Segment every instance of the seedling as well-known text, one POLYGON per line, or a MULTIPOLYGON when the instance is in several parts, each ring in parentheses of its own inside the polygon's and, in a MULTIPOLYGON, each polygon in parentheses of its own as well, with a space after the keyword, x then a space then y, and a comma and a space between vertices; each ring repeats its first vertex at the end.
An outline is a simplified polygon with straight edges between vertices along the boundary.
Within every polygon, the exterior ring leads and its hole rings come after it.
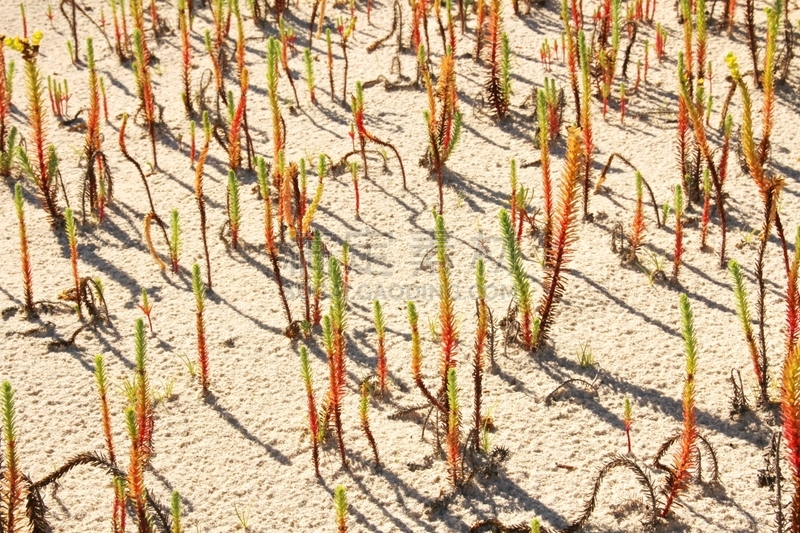
POLYGON ((237 504, 234 504, 234 510, 238 521, 244 532, 248 533, 249 529, 249 521, 250 511, 249 507, 240 509, 237 504))
POLYGON ((627 443, 627 454, 631 456, 631 440, 630 431, 633 423, 632 410, 631 404, 629 399, 625 397, 624 403, 624 407, 623 420, 625 428, 626 437, 627 443))
POLYGON ((138 308, 144 313, 147 318, 150 332, 153 333, 152 323, 151 318, 151 313, 153 308, 152 304, 149 299, 146 289, 143 288, 141 294, 141 304, 137 304, 138 308))
POLYGON ((581 368, 585 368, 594 367, 596 363, 591 346, 587 341, 581 345, 580 351, 577 354, 577 360, 578 364, 581 368))
POLYGON ((181 238, 181 232, 178 209, 173 209, 171 212, 171 220, 170 225, 171 237, 169 243, 169 251, 173 274, 179 272, 179 258, 182 245, 181 238))

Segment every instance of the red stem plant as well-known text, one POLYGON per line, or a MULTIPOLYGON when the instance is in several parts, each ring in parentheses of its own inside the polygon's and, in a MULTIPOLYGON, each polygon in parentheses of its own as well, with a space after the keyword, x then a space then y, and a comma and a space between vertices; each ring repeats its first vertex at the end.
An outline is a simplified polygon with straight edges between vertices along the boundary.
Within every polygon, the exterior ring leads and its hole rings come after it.
POLYGON ((264 203, 264 220, 265 246, 271 262, 273 273, 286 316, 287 324, 286 334, 291 336, 293 322, 288 302, 286 297, 278 259, 278 251, 273 224, 272 203, 269 190, 269 181, 267 177, 267 166, 265 160, 261 157, 257 158, 258 179, 260 194, 264 203))
POLYGON ((3 39, 0 39, 0 160, 2 163, 0 166, 0 177, 7 177, 10 173, 10 163, 15 158, 15 154, 9 154, 7 150, 6 138, 7 134, 7 123, 11 108, 11 95, 9 91, 9 82, 7 76, 7 70, 5 58, 5 44, 3 39))
POLYGON ((113 21, 115 42, 114 49, 120 62, 123 63, 130 57, 130 39, 127 28, 127 19, 125 11, 125 0, 110 0, 113 21), (118 5, 120 9, 119 16, 117 9, 118 5))
POLYGON ((487 102, 495 116, 499 119, 503 119, 507 115, 509 104, 508 93, 505 89, 502 71, 503 53, 503 37, 501 17, 501 0, 490 0, 488 27, 488 51, 487 55, 488 69, 488 76, 484 85, 487 102))
POLYGON ((800 340, 800 288, 798 288, 798 272, 800 269, 800 227, 798 227, 795 240, 795 251, 787 282, 787 293, 786 297, 787 307, 786 332, 786 351, 788 356, 800 340))
POLYGON ((557 210, 554 217, 552 245, 545 259, 544 293, 537 312, 538 316, 534 325, 534 334, 533 349, 541 348, 549 337, 556 305, 562 298, 565 288, 563 276, 576 237, 576 228, 578 204, 578 184, 580 168, 581 132, 580 128, 574 128, 569 131, 567 142, 567 148, 560 186, 557 210))
POLYGON ((319 325, 321 321, 321 309, 320 305, 325 274, 324 271, 323 248, 319 230, 315 230, 312 243, 312 273, 311 282, 314 299, 312 309, 312 325, 319 325))
MULTIPOLYGON (((729 142, 729 131, 726 135, 728 139, 723 146, 723 150, 719 170, 714 160, 712 151, 709 144, 702 114, 703 103, 700 97, 693 103, 690 91, 690 82, 686 70, 683 54, 679 53, 678 61, 679 101, 683 102, 693 129, 696 143, 700 156, 704 159, 716 192, 716 201, 721 227, 721 265, 725 265, 725 254, 726 218, 724 204, 723 186, 725 177, 725 169, 727 165, 727 146, 729 142)), ((702 90, 698 90, 698 94, 702 97, 702 90)))
POLYGON ((499 215, 501 235, 503 243, 509 271, 512 277, 514 294, 514 301, 517 311, 521 317, 521 330, 523 347, 528 351, 532 348, 534 339, 532 309, 532 298, 530 288, 530 283, 522 262, 522 254, 514 234, 514 227, 507 211, 501 210, 499 215))
POLYGON ((331 301, 328 315, 323 320, 324 325, 323 329, 330 373, 330 385, 328 397, 328 407, 333 416, 337 437, 338 447, 343 467, 347 468, 341 417, 342 405, 342 399, 345 393, 346 361, 346 340, 344 335, 346 324, 346 305, 345 286, 339 261, 334 257, 330 257, 328 267, 330 283, 330 293, 331 301))
POLYGON ((623 420, 625 429, 627 444, 627 454, 630 455, 631 453, 631 440, 630 431, 633 423, 632 412, 631 404, 629 399, 625 397, 624 403, 624 407, 623 420))
POLYGON ((150 54, 147 48, 145 38, 143 32, 136 28, 133 33, 134 50, 134 61, 133 70, 135 75, 137 90, 140 100, 140 108, 144 115, 144 120, 147 126, 150 138, 153 160, 153 167, 158 168, 156 149, 155 127, 157 122, 156 111, 150 68, 150 54))
POLYGON ((672 274, 673 278, 677 280, 682 262, 682 258, 684 249, 683 244, 683 221, 684 199, 681 185, 675 185, 674 194, 673 208, 675 216, 675 237, 672 274))
MULTIPOLYGON (((565 44, 567 56, 567 63, 570 79, 570 83, 575 103, 576 123, 581 124, 581 105, 578 80, 579 56, 578 44, 575 35, 576 30, 571 26, 567 5, 567 0, 562 0, 561 7, 561 17, 565 30, 565 44)), ((573 0, 573 19, 579 15, 575 11, 575 3, 573 0)))
POLYGON ((315 81, 313 60, 310 48, 306 48, 303 55, 304 59, 306 78, 306 82, 309 93, 310 103, 315 104, 316 103, 315 88, 315 81))
POLYGON ((385 394, 386 390, 387 374, 387 368, 385 342, 385 320, 381 304, 378 300, 375 300, 373 306, 374 321, 377 338, 377 372, 381 393, 385 394))
POLYGON ((146 453, 141 447, 141 435, 142 431, 137 425, 137 419, 133 408, 126 409, 126 420, 129 437, 131 442, 128 473, 126 481, 127 496, 133 504, 135 511, 138 533, 151 533, 146 506, 146 491, 144 483, 145 459, 146 453))
POLYGON ((102 99, 102 103, 105 122, 109 122, 109 117, 107 100, 105 87, 104 78, 100 76, 99 81, 100 92, 102 99))
MULTIPOLYGON (((100 406, 102 426, 106 449, 109 461, 113 464, 116 464, 116 458, 113 439, 107 393, 108 385, 104 357, 101 355, 97 355, 94 360, 95 364, 95 378, 100 402, 100 406)), ((120 498, 119 493, 115 490, 114 502, 112 509, 112 533, 120 533, 124 532, 124 498, 120 498)))
MULTIPOLYGON (((170 227, 171 233, 171 237, 169 241, 169 254, 173 273, 179 273, 179 263, 180 251, 182 246, 181 237, 181 233, 179 217, 179 213, 177 209, 173 209, 171 212, 170 227)), ((150 328, 152 332, 152 326, 150 328)))
POLYGON ((397 158, 400 167, 403 180, 403 187, 407 190, 406 177, 402 160, 396 148, 390 143, 380 139, 368 131, 365 126, 364 113, 364 105, 363 86, 361 81, 357 81, 355 95, 351 98, 351 103, 353 115, 353 121, 356 127, 364 169, 364 178, 368 179, 367 162, 365 147, 368 140, 380 146, 391 149, 397 158))
POLYGON ((800 266, 800 228, 798 228, 795 244, 795 252, 787 285, 787 334, 786 345, 787 353, 783 367, 781 383, 781 415, 783 426, 783 435, 786 442, 787 458, 789 463, 793 487, 790 516, 790 531, 794 533, 800 530, 800 344, 798 340, 800 325, 800 294, 798 294, 798 270, 800 266))
MULTIPOLYGON (((283 171, 280 167, 279 160, 279 155, 285 146, 285 124, 278 103, 278 83, 279 41, 272 36, 267 43, 267 89, 269 98, 272 121, 273 144, 272 183, 278 193, 280 199, 282 188, 281 184, 283 176, 283 171)), ((284 223, 283 212, 279 210, 279 219, 282 225, 284 223)))
POLYGON ((329 77, 330 91, 331 100, 334 101, 335 99, 334 78, 333 71, 333 58, 332 47, 331 32, 330 28, 326 28, 326 39, 327 61, 327 65, 329 77))
MULTIPOLYGON (((486 31, 486 17, 487 9, 485 0, 478 0, 476 4, 476 15, 475 38, 476 46, 474 56, 481 59, 483 50, 484 39, 486 31)), ((417 37, 417 45, 420 41, 419 35, 417 37)), ((418 5, 423 2, 419 0, 418 5)))
POLYGON ((418 50, 418 63, 425 83, 428 99, 428 110, 422 112, 427 126, 429 143, 427 157, 430 167, 436 175, 439 193, 439 213, 443 214, 443 169, 460 139, 462 123, 462 116, 458 108, 458 97, 456 89, 455 72, 455 60, 451 49, 441 58, 439 78, 435 87, 426 63, 425 49, 421 44, 418 50))
POLYGON ((348 529, 347 528, 348 505, 346 495, 346 490, 343 485, 339 485, 335 488, 334 495, 334 506, 336 515, 337 533, 347 533, 348 529))
POLYGON ((485 268, 483 259, 478 259, 476 266, 476 282, 477 298, 476 302, 477 314, 477 324, 473 354, 474 409, 473 416, 474 448, 480 449, 479 443, 481 430, 483 426, 483 419, 481 414, 482 400, 482 382, 485 363, 485 353, 488 335, 489 310, 486 301, 485 268))
POLYGON ((67 80, 59 81, 58 79, 47 76, 47 85, 48 95, 51 106, 51 110, 56 118, 63 123, 69 119, 69 101, 71 97, 67 80))
POLYGON ((544 90, 540 89, 537 96, 537 112, 539 131, 538 137, 540 150, 540 157, 542 173, 542 189, 544 222, 543 239, 543 248, 546 252, 550 246, 552 231, 552 210, 553 212, 552 184, 550 174, 550 149, 549 144, 550 138, 549 123, 547 115, 547 108, 546 95, 544 90))
POLYGON ((192 49, 191 43, 189 37, 190 14, 187 8, 187 0, 178 0, 178 22, 181 39, 181 78, 183 90, 181 96, 187 116, 191 117, 193 113, 193 105, 191 95, 191 71, 192 49))
POLYGON ((4 521, 5 532, 23 531, 22 523, 25 511, 23 505, 23 486, 25 478, 19 467, 16 425, 16 413, 14 403, 14 392, 9 381, 3 381, 2 386, 2 415, 3 435, 5 442, 3 473, 3 505, 5 514, 4 521))
POLYGON ((440 373, 442 382, 439 396, 445 399, 443 406, 447 412, 451 411, 448 402, 448 372, 456 366, 456 354, 458 346, 458 334, 454 306, 446 246, 447 236, 443 217, 434 212, 435 220, 435 234, 439 283, 439 329, 441 345, 440 373))
POLYGON ((76 223, 71 208, 67 208, 65 211, 66 231, 69 245, 72 274, 75 293, 75 298, 77 305, 77 309, 79 320, 83 318, 82 311, 81 282, 78 269, 78 260, 77 237, 76 223))
POLYGON ((349 63, 348 64, 347 48, 348 42, 355 29, 356 18, 351 16, 346 26, 340 16, 337 22, 337 29, 340 39, 340 47, 342 51, 344 62, 344 72, 342 88, 342 102, 346 102, 347 79, 349 63))
POLYGON ((407 302, 407 313, 411 334, 411 364, 412 376, 417 386, 425 398, 429 401, 431 405, 437 408, 441 414, 446 414, 443 404, 432 394, 425 384, 422 378, 422 359, 421 344, 418 325, 418 316, 415 305, 413 301, 407 302))
POLYGON ((86 223, 87 203, 90 211, 96 213, 99 222, 103 221, 105 206, 111 198, 113 193, 113 184, 109 166, 102 148, 102 133, 100 127, 101 106, 98 77, 95 68, 94 50, 91 36, 87 41, 87 53, 89 77, 89 110, 86 125, 86 132, 84 144, 84 155, 87 165, 82 188, 82 221, 86 223))
POLYGON ((137 450, 142 463, 142 469, 147 464, 152 453, 152 442, 154 422, 153 403, 146 366, 147 362, 147 345, 144 322, 141 318, 137 318, 135 322, 134 342, 135 348, 134 408, 135 424, 137 431, 137 450))
POLYGON ((747 294, 744 284, 743 275, 739 263, 733 259, 728 262, 728 269, 732 277, 734 296, 738 316, 749 352, 759 391, 758 405, 765 405, 768 401, 767 389, 768 385, 767 371, 768 367, 766 352, 762 352, 757 345, 753 329, 747 294))
POLYGON ((447 375, 447 405, 448 409, 447 426, 447 448, 448 476, 452 485, 456 487, 461 486, 464 474, 462 464, 461 454, 460 431, 461 416, 458 399, 458 393, 455 368, 449 368, 447 375))
POLYGON ((30 316, 35 314, 33 296, 32 273, 31 261, 28 246, 27 229, 24 214, 24 203, 21 184, 15 183, 15 189, 14 200, 19 229, 20 255, 23 286, 24 302, 23 307, 26 313, 30 316))
POLYGON ((122 117, 122 122, 119 129, 118 144, 123 157, 136 168, 144 186, 150 207, 150 212, 145 216, 144 223, 144 237, 147 247, 155 261, 161 270, 165 269, 166 265, 159 256, 153 245, 151 231, 151 223, 154 222, 158 225, 162 232, 163 238, 165 243, 169 247, 170 241, 166 231, 166 226, 163 221, 156 213, 149 186, 147 179, 139 163, 128 152, 125 139, 125 135, 128 118, 127 112, 122 117))
POLYGON ((581 118, 579 123, 583 134, 583 153, 584 155, 582 184, 583 188, 583 216, 585 220, 589 217, 588 210, 588 192, 590 187, 592 162, 593 162, 592 154, 594 149, 591 119, 591 90, 589 73, 590 69, 590 59, 584 32, 581 30, 578 35, 578 44, 582 82, 581 114, 581 118))
POLYGON ((786 358, 783 367, 781 385, 781 415, 783 427, 783 436, 786 442, 786 451, 790 469, 793 488, 792 492, 789 523, 790 523, 789 531, 794 532, 800 531, 800 345, 796 345, 789 353, 786 358))
POLYGON ((381 464, 375 440, 370 427, 368 414, 370 393, 370 386, 368 380, 364 380, 361 384, 360 389, 360 408, 359 412, 360 418, 360 424, 372 450, 376 464, 376 468, 380 468, 381 464))
POLYGON ((705 249, 706 245, 707 235, 710 218, 710 208, 711 186, 708 169, 704 170, 703 187, 703 205, 701 221, 701 244, 700 242, 701 249, 705 249))
POLYGON ((686 374, 682 398, 683 408, 683 428, 679 438, 679 446, 675 453, 673 461, 673 467, 669 469, 663 492, 665 501, 661 516, 666 517, 679 494, 685 491, 691 479, 691 473, 696 464, 697 447, 696 443, 698 438, 695 408, 695 377, 697 361, 697 343, 692 312, 688 298, 682 293, 680 301, 682 320, 682 332, 686 357, 686 374))
POLYGON ((231 235, 231 245, 234 250, 238 248, 239 238, 239 232, 241 220, 241 214, 239 198, 239 186, 236 174, 233 170, 228 170, 227 205, 228 224, 231 235))
POLYGON ((320 477, 319 466, 319 442, 318 438, 319 430, 319 423, 313 384, 313 375, 308 356, 308 352, 305 346, 300 349, 301 372, 307 397, 309 425, 309 433, 312 449, 312 459, 316 476, 320 477))
POLYGON ((192 286, 196 304, 196 323, 197 341, 198 361, 200 372, 200 378, 203 394, 209 393, 209 370, 208 351, 205 334, 205 323, 204 319, 205 301, 205 288, 203 284, 199 265, 195 263, 192 268, 192 286))
POLYGON ((221 63, 222 52, 217 48, 216 41, 212 39, 210 30, 207 29, 204 36, 205 47, 212 64, 212 71, 215 84, 217 103, 217 107, 219 107, 219 102, 228 103, 224 85, 224 76, 223 67, 221 63))
POLYGON ((643 176, 637 171, 635 175, 636 195, 636 202, 634 211, 634 215, 629 236, 630 254, 630 260, 635 261, 637 252, 639 248, 643 243, 646 231, 645 221, 643 211, 643 176))
POLYGON ((210 257, 208 250, 205 200, 203 188, 204 166, 210 148, 211 128, 209 120, 208 113, 204 112, 203 117, 204 143, 199 156, 195 171, 195 177, 194 190, 200 216, 200 226, 206 264, 207 280, 207 286, 210 290, 212 286, 210 257))
MULTIPOLYGON (((305 235, 302 230, 303 212, 305 204, 305 194, 301 192, 299 181, 299 171, 298 167, 295 163, 291 163, 287 168, 284 180, 291 184, 294 203, 294 208, 293 213, 290 213, 290 227, 293 231, 295 240, 298 248, 298 254, 303 274, 303 280, 302 285, 305 311, 304 316, 305 324, 310 327, 311 319, 310 300, 308 290, 308 265, 305 255, 305 235)), ((347 283, 347 272, 348 264, 345 258, 344 262, 345 268, 345 292, 347 283)))
POLYGON ((279 34, 281 45, 280 61, 292 89, 296 104, 299 108, 300 105, 299 100, 291 71, 289 67, 288 60, 289 49, 293 47, 296 37, 292 28, 286 26, 286 25, 282 16, 279 20, 279 34))
POLYGON ((38 51, 42 36, 42 32, 35 32, 29 42, 16 38, 5 42, 9 47, 21 53, 25 63, 27 99, 27 116, 30 129, 28 140, 35 153, 35 163, 30 162, 26 149, 19 148, 19 158, 23 171, 37 186, 39 198, 51 223, 56 226, 61 224, 64 219, 57 202, 57 182, 58 160, 52 145, 47 146, 44 107, 44 89, 43 80, 37 62, 38 51))

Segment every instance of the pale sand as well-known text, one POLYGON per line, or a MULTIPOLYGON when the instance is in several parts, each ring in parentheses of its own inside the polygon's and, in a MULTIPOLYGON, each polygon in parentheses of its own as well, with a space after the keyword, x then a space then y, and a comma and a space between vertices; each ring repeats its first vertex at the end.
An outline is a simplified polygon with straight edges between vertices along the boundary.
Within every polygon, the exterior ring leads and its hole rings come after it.
MULTIPOLYGON (((152 464, 145 479, 155 498, 166 503, 172 489, 180 491, 188 531, 223 532, 239 529, 235 508, 249 512, 251 531, 333 531, 332 492, 339 483, 348 487, 352 531, 465 531, 480 519, 496 517, 508 524, 538 517, 549 527, 564 527, 578 515, 606 454, 624 452, 623 398, 631 398, 635 420, 632 437, 635 457, 649 465, 660 444, 680 428, 684 361, 677 300, 686 292, 694 310, 700 350, 696 382, 699 429, 717 449, 722 486, 694 486, 681 497, 663 531, 771 531, 773 517, 772 492, 756 483, 776 421, 771 413, 753 412, 731 419, 729 373, 740 368, 752 405, 754 377, 735 311, 728 273, 718 267, 719 229, 715 213, 708 240, 715 253, 699 250, 699 226, 688 225, 680 285, 651 285, 640 268, 624 266, 610 248, 611 229, 619 220, 628 228, 633 212, 633 173, 614 164, 602 193, 589 198, 595 223, 580 223, 565 294, 548 347, 533 356, 511 346, 505 356, 498 330, 498 374, 486 373, 484 399, 497 426, 493 442, 512 452, 497 476, 474 481, 444 511, 429 512, 428 505, 448 488, 445 460, 438 456, 430 469, 409 469, 433 451, 432 434, 413 421, 388 420, 398 407, 418 405, 423 399, 410 378, 410 335, 404 305, 413 297, 419 307, 427 380, 434 386, 439 351, 426 323, 438 313, 436 269, 419 267, 432 239, 436 186, 418 162, 426 149, 423 91, 386 91, 379 85, 365 90, 366 125, 376 136, 393 141, 404 159, 409 188, 404 192, 397 163, 390 158, 387 173, 372 156, 369 180, 361 180, 361 220, 356 220, 350 174, 328 180, 315 223, 330 250, 339 256, 343 239, 351 243, 352 264, 348 330, 348 375, 344 430, 351 470, 342 470, 333 440, 322 455, 321 480, 313 475, 298 354, 302 344, 311 350, 318 399, 326 390, 328 373, 319 330, 310 339, 289 340, 280 333, 286 324, 263 244, 263 214, 252 173, 242 172, 243 239, 255 248, 230 252, 217 236, 225 218, 226 154, 213 140, 205 179, 214 285, 206 312, 213 399, 205 402, 180 357, 196 358, 190 264, 203 258, 186 144, 189 128, 179 97, 180 43, 177 34, 152 47, 161 65, 154 84, 169 135, 162 133, 158 146, 160 171, 149 178, 157 211, 166 219, 171 208, 180 209, 184 242, 180 275, 159 272, 143 243, 142 226, 148 203, 138 174, 120 155, 116 140, 121 114, 137 111, 133 74, 121 65, 94 28, 81 19, 80 39, 94 33, 99 70, 107 83, 111 121, 103 125, 106 149, 115 178, 115 198, 102 225, 79 228, 80 272, 102 278, 113 324, 79 334, 76 347, 57 352, 46 349, 53 335, 21 336, 33 326, 18 315, 1 321, 0 376, 16 387, 21 468, 36 480, 79 451, 105 451, 93 374, 93 356, 103 352, 114 387, 110 398, 120 466, 128 465, 121 382, 133 369, 133 326, 141 287, 152 296, 155 334, 149 337, 149 374, 157 391, 174 380, 173 396, 157 406, 152 464), (358 423, 357 381, 375 371, 375 340, 371 304, 376 296, 385 304, 389 369, 393 382, 389 398, 372 402, 371 424, 385 468, 378 472, 358 423), (589 342, 602 375, 597 397, 575 388, 547 407, 542 399, 566 378, 593 378, 597 370, 578 367, 575 354, 589 342), (174 139, 183 134, 183 152, 174 139)), ((510 282, 499 237, 497 212, 508 205, 509 158, 531 163, 540 157, 530 138, 536 120, 522 102, 545 78, 538 54, 542 39, 560 37, 559 7, 550 1, 519 20, 506 5, 503 19, 514 49, 512 114, 500 124, 479 110, 485 69, 465 54, 474 50, 474 32, 458 37, 458 85, 466 127, 446 173, 445 213, 460 324, 459 374, 466 431, 473 396, 468 367, 474 333, 474 260, 486 256, 491 308, 499 321, 510 301, 510 282)), ((656 18, 669 29, 667 60, 659 65, 651 51, 649 79, 630 97, 628 118, 622 127, 615 106, 604 122, 598 100, 593 102, 595 178, 611 152, 621 152, 644 173, 661 204, 679 179, 675 156, 676 56, 683 42, 671 3, 660 1, 656 18)), ((290 115, 291 91, 283 76, 280 83, 289 161, 325 152, 336 160, 351 149, 348 109, 330 102, 323 40, 314 40, 318 105, 309 105, 301 53, 290 58, 302 109, 290 115)), ((57 532, 103 531, 109 527, 112 497, 109 479, 97 470, 78 468, 44 496, 57 532)), ((794 68, 787 85, 779 87, 770 168, 787 178, 780 211, 790 242, 800 221, 796 72, 794 68)), ((65 236, 50 229, 30 183, 24 184, 36 299, 52 300, 72 283, 65 236)), ((732 155, 727 184, 729 215, 729 255, 743 265, 754 310, 756 240, 739 248, 745 233, 761 225, 762 213, 755 185, 732 155)), ((27 1, 28 28, 45 30, 40 61, 43 73, 70 80, 72 113, 87 102, 86 70, 71 66, 66 54, 67 24, 56 8, 55 31, 46 20, 44 0, 27 1)), ((364 49, 391 27, 391 4, 376 0, 370 26, 360 4, 358 28, 350 46, 349 91, 358 79, 389 78, 395 39, 370 55, 364 49)), ((257 153, 271 155, 271 122, 265 90, 265 38, 248 17, 249 119, 257 153)), ((777 239, 773 236, 767 252, 767 338, 773 382, 779 377, 783 348, 785 278, 777 239)), ((629 505, 638 495, 630 475, 617 473, 601 493, 592 529, 635 530, 643 507, 629 505)), ((8 221, 2 239, 0 308, 22 303, 11 180, 0 200, 8 221)), ((734 49, 744 71, 751 70, 740 6, 733 40, 710 31, 709 58, 713 61, 714 127, 726 88, 724 54, 734 49)), ((50 117, 49 140, 56 144, 71 204, 78 205, 83 133, 59 128, 50 117)), ((672 258, 673 230, 658 228, 648 205, 646 249, 672 258)), ((294 316, 302 315, 294 244, 281 250, 294 316)), ((205 7, 194 22, 194 87, 209 64, 200 36, 211 20, 205 7)), ((7 49, 16 64, 13 122, 26 134, 22 60, 7 49)), ((525 238, 523 247, 537 302, 541 292, 538 239, 525 238)), ((142 126, 128 124, 128 147, 142 164, 150 158, 149 142, 142 126)), ((2 3, 0 33, 18 34, 21 27, 17 2, 2 3)), ((535 166, 519 170, 520 183, 534 190, 533 207, 541 208, 541 171, 535 166)), ((305 47, 310 6, 290 9, 289 22, 297 27, 299 51, 305 47)), ((654 42, 653 28, 641 26, 628 71, 630 92, 645 36, 654 42)), ((566 68, 559 59, 552 74, 567 91, 566 123, 575 117, 566 68)), ((74 315, 42 316, 56 323, 56 336, 66 336, 78 325, 74 315)), ((564 137, 554 146, 553 175, 560 175, 564 137)), ((175 27, 175 3, 159 2, 160 13, 175 27)), ((403 75, 414 77, 414 55, 401 54, 403 75)), ((410 8, 403 4, 403 44, 408 45, 410 8)), ((341 96, 342 60, 336 46, 336 93, 341 96)), ((438 56, 441 44, 431 17, 431 43, 438 56)), ((763 2, 758 2, 759 36, 764 34, 763 2)), ((740 125, 739 95, 730 109, 740 125)), ((346 11, 328 6, 329 22, 346 11)), ((760 114, 760 93, 754 92, 754 108, 760 114)))

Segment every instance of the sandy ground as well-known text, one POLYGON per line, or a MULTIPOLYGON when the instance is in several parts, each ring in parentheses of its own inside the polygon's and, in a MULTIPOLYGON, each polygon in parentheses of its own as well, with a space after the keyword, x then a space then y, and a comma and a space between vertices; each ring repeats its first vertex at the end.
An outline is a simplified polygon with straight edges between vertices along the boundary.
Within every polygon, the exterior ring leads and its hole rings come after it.
MULTIPOLYGON (((623 265, 610 246, 614 224, 630 225, 635 195, 632 172, 614 165, 602 192, 589 198, 594 222, 580 223, 564 299, 547 348, 532 356, 512 346, 504 353, 498 331, 498 372, 485 375, 484 403, 495 421, 494 444, 508 448, 510 456, 496 476, 476 479, 443 510, 430 504, 448 489, 445 461, 438 455, 428 468, 413 468, 435 450, 431 435, 413 420, 390 420, 392 414, 423 399, 410 378, 410 338, 405 302, 413 298, 419 307, 427 379, 434 383, 439 349, 426 323, 438 316, 437 276, 430 257, 437 189, 419 162, 426 148, 424 92, 371 86, 364 92, 367 128, 397 145, 409 176, 405 191, 396 162, 370 159, 370 179, 361 181, 361 221, 355 218, 352 183, 348 174, 329 179, 315 224, 333 254, 347 241, 352 251, 344 430, 351 469, 342 470, 333 441, 323 451, 320 479, 313 475, 298 354, 303 344, 311 350, 318 398, 327 388, 327 367, 320 333, 291 341, 281 334, 285 321, 263 242, 263 215, 253 173, 242 172, 243 239, 253 247, 230 251, 217 235, 225 219, 226 153, 213 141, 205 178, 214 287, 206 311, 212 394, 204 400, 181 357, 196 358, 190 267, 203 256, 187 145, 190 127, 179 98, 180 41, 176 33, 154 44, 156 101, 165 108, 158 146, 160 170, 148 178, 159 214, 180 210, 184 242, 179 275, 160 272, 143 244, 142 227, 148 204, 140 179, 115 144, 121 115, 137 111, 134 78, 83 18, 79 38, 94 34, 99 73, 106 79, 110 120, 103 124, 105 147, 115 179, 115 195, 104 222, 79 227, 80 272, 103 280, 112 324, 80 333, 73 348, 48 351, 51 338, 68 336, 78 325, 75 315, 46 316, 56 327, 44 335, 22 335, 34 326, 18 314, 0 320, 0 375, 16 388, 21 467, 36 480, 78 452, 104 450, 93 372, 93 356, 104 353, 113 387, 111 398, 114 433, 123 468, 127 461, 121 383, 133 370, 133 326, 142 287, 152 296, 154 333, 148 337, 150 379, 158 393, 172 385, 172 395, 157 404, 153 459, 145 480, 154 497, 165 503, 172 489, 180 491, 188 531, 220 532, 241 529, 235 511, 249 515, 250 531, 329 531, 334 529, 332 492, 339 483, 348 487, 351 531, 467 531, 477 520, 496 517, 509 524, 539 517, 547 526, 564 527, 578 515, 606 454, 624 452, 623 399, 634 405, 633 453, 648 465, 660 444, 680 428, 684 364, 678 299, 685 292, 693 305, 700 346, 696 396, 699 430, 717 448, 721 485, 693 485, 661 527, 665 531, 769 531, 773 518, 772 491, 758 486, 757 476, 776 422, 773 413, 752 412, 730 418, 730 370, 740 369, 752 404, 755 381, 735 312, 728 273, 719 267, 719 229, 715 215, 708 239, 713 251, 701 251, 697 209, 687 215, 686 252, 679 284, 651 284, 640 267, 623 265), (371 424, 385 468, 377 472, 358 422, 357 382, 375 370, 375 337, 371 306, 375 297, 384 302, 391 395, 372 402, 371 424), (575 387, 545 406, 544 397, 566 378, 593 379, 600 372, 597 395, 575 387), (576 356, 585 343, 593 350, 596 368, 580 368, 576 356)), ((485 67, 473 61, 474 32, 458 36, 457 81, 465 123, 462 141, 447 166, 444 200, 460 334, 461 394, 467 420, 472 396, 467 371, 474 331, 474 264, 478 257, 486 258, 489 302, 497 321, 504 315, 512 294, 497 223, 498 210, 508 205, 509 159, 533 164, 540 156, 531 139, 536 117, 522 102, 549 75, 568 90, 567 70, 560 59, 547 74, 538 58, 542 39, 560 38, 559 6, 550 1, 518 19, 507 4, 503 20, 514 50, 511 115, 498 124, 481 107, 485 67)), ((595 177, 611 152, 620 152, 642 171, 662 204, 680 178, 675 157, 676 56, 683 43, 672 4, 661 2, 655 18, 668 29, 667 58, 661 65, 652 56, 648 78, 630 98, 627 121, 621 126, 615 102, 606 120, 594 100, 595 177)), ((290 59, 302 105, 290 114, 293 97, 285 76, 280 81, 289 160, 328 154, 335 160, 350 150, 350 110, 329 98, 323 39, 314 41, 318 104, 309 103, 301 53, 290 59)), ((45 496, 57 532, 107 531, 113 497, 109 480, 97 470, 77 469, 45 496)), ((791 240, 800 221, 800 174, 797 170, 797 68, 779 90, 770 168, 787 179, 779 209, 791 240)), ((50 229, 30 183, 24 183, 36 299, 52 300, 72 283, 66 236, 50 229)), ((763 218, 755 186, 733 157, 728 171, 729 256, 742 263, 753 303, 756 239, 749 238, 763 218)), ((70 64, 67 54, 68 25, 55 6, 54 28, 47 20, 45 0, 27 1, 28 27, 45 31, 40 61, 43 73, 70 81, 72 113, 88 104, 86 70, 70 64)), ((369 55, 365 48, 391 28, 391 4, 376 0, 370 25, 363 4, 349 52, 348 92, 357 80, 398 79, 389 67, 397 49, 393 41, 369 55)), ((248 16, 249 120, 257 153, 271 156, 271 122, 265 88, 265 41, 275 28, 257 29, 248 16)), ((637 530, 643 508, 631 476, 616 473, 609 478, 589 528, 623 531, 637 530)), ((767 336, 774 395, 783 353, 784 276, 776 237, 767 248, 767 336)), ((0 239, 0 307, 20 305, 22 296, 12 198, 15 175, 0 197, 8 221, 0 239)), ((726 89, 724 55, 735 50, 744 71, 750 69, 740 4, 738 26, 731 39, 711 28, 709 56, 713 66, 714 124, 726 89)), ((83 135, 49 119, 48 140, 57 146, 70 203, 78 206, 83 135)), ((280 251, 294 314, 301 314, 300 273, 294 244, 280 251)), ((210 63, 202 48, 202 33, 211 23, 208 8, 199 10, 193 31, 195 88, 210 63)), ((671 261, 673 226, 658 229, 648 208, 646 249, 671 261)), ((523 247, 536 299, 541 294, 540 240, 526 236, 523 247)), ((26 134, 22 60, 6 50, 17 63, 12 121, 26 134)), ((151 158, 145 128, 128 125, 128 148, 141 163, 151 158)), ((0 8, 0 34, 21 33, 18 4, 5 1, 0 8)), ((308 5, 291 8, 287 21, 298 29, 298 51, 307 46, 308 5)), ((534 190, 533 207, 541 208, 541 176, 537 165, 520 169, 519 182, 534 190)), ((642 26, 632 53, 629 87, 646 38, 654 43, 654 28, 642 26)), ((403 75, 414 77, 415 59, 407 50, 399 55, 403 75)), ((176 3, 159 1, 160 13, 176 28, 176 3)), ((553 176, 559 175, 565 143, 554 144, 553 176)), ((336 48, 336 93, 341 98, 343 60, 336 48)), ((409 7, 402 4, 404 45, 409 39, 409 7)), ((737 126, 741 115, 738 95, 730 108, 737 126)), ((329 7, 328 25, 347 10, 329 7)), ((86 0, 97 19, 102 1, 86 0)), ((570 96, 564 121, 575 116, 570 96)), ((720 134, 713 128, 712 144, 720 146, 720 134)))

